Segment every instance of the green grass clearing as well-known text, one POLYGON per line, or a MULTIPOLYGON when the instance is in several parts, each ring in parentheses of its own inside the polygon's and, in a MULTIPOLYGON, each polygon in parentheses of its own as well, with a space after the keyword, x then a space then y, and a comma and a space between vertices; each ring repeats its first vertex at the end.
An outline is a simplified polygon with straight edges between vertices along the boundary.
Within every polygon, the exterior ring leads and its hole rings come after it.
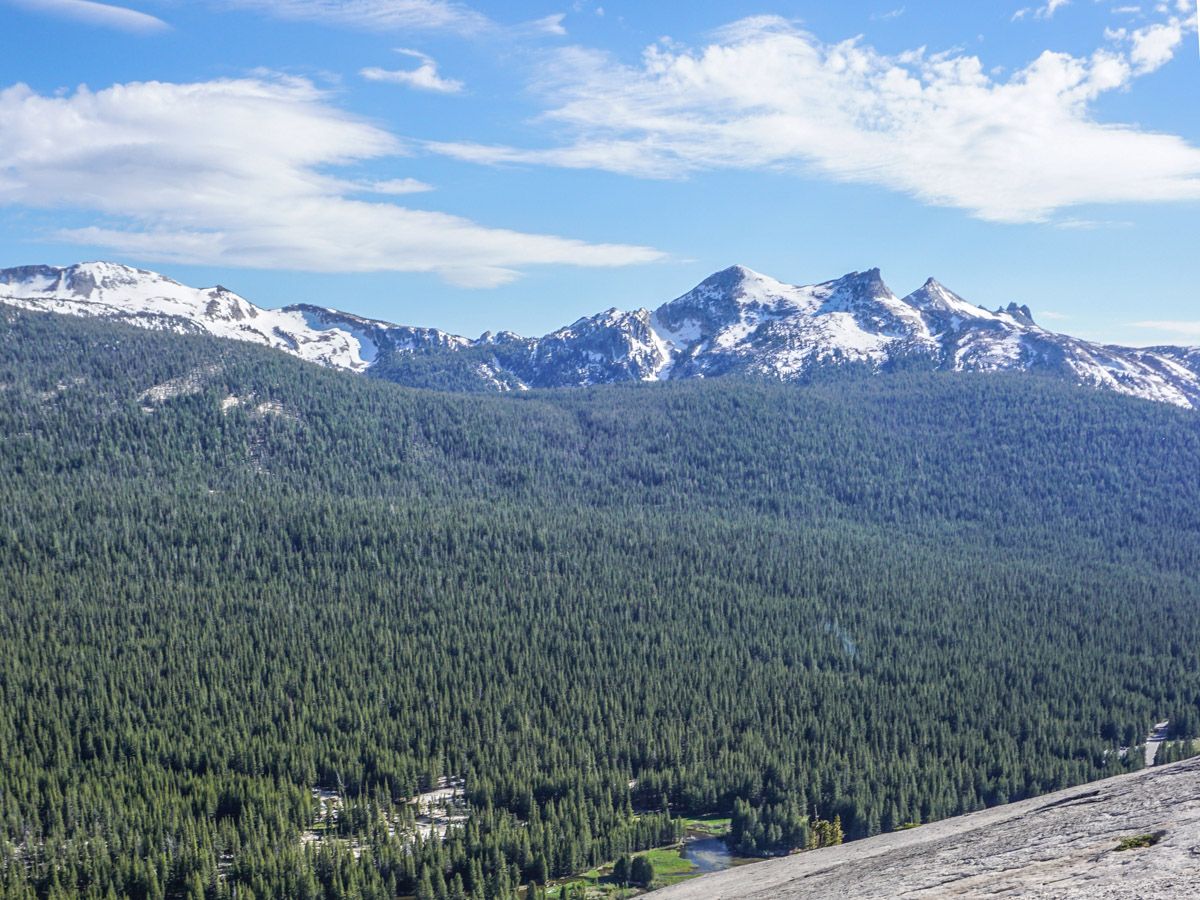
POLYGON ((656 849, 633 855, 647 857, 653 866, 656 877, 666 877, 684 875, 690 873, 694 868, 693 863, 682 857, 680 847, 669 847, 656 849))
POLYGON ((731 828, 731 819, 728 817, 706 816, 694 818, 686 818, 682 820, 685 831, 703 832, 713 837, 722 837, 728 834, 731 828))
MULTIPOLYGON (((631 854, 636 857, 645 857, 650 861, 654 871, 654 885, 659 886, 671 885, 695 876, 695 865, 682 856, 682 846, 677 845, 631 854)), ((547 890, 547 897, 556 900, 561 896, 564 887, 577 888, 582 885, 587 891, 589 897, 607 897, 633 896, 642 892, 634 887, 623 893, 623 888, 611 881, 612 863, 610 862, 566 881, 550 886, 547 890)))

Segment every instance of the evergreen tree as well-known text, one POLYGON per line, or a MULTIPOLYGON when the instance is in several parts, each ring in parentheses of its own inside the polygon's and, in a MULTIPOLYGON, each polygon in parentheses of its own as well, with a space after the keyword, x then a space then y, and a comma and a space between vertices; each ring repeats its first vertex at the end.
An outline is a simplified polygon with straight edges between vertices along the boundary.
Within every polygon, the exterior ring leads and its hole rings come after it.
POLYGON ((644 856, 635 856, 632 860, 629 870, 629 881, 636 886, 645 887, 649 887, 654 879, 654 871, 653 866, 648 858, 644 856))

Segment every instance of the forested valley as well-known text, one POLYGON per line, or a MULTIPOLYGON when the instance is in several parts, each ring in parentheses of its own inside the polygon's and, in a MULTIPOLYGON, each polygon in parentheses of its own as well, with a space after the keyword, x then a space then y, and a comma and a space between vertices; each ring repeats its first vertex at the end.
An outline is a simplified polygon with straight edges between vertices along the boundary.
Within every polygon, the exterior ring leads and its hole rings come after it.
POLYGON ((728 379, 489 396, 418 390, 327 370, 257 347, 8 310, 0 314, 0 896, 7 898, 441 898, 498 900, 539 895, 547 883, 677 839, 685 816, 728 815, 739 853, 767 855, 809 846, 837 830, 849 840, 1033 795, 1140 766, 1136 747, 1153 723, 1168 718, 1175 738, 1200 734, 1200 415, 1030 376, 902 373, 833 376, 800 386, 728 379), (414 828, 413 796, 461 779, 464 814, 443 835, 414 828), (336 823, 322 818, 321 792, 342 799, 336 823))

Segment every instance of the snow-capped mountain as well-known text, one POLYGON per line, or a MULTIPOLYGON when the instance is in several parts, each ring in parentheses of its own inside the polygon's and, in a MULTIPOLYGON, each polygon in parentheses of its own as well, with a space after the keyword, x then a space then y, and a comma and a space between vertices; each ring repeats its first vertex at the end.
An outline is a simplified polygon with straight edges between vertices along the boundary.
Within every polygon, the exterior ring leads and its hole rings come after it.
POLYGON ((738 265, 714 274, 687 293, 651 311, 610 309, 535 339, 501 331, 471 339, 432 329, 400 326, 308 304, 265 310, 224 288, 192 289, 158 274, 109 263, 88 263, 65 268, 39 266, 0 270, 0 301, 27 309, 110 318, 154 329, 207 334, 265 344, 315 362, 409 384, 457 390, 511 390, 743 374, 787 380, 800 379, 820 368, 853 364, 881 370, 904 366, 957 371, 1036 371, 1128 395, 1200 409, 1200 349, 1171 347, 1137 349, 1092 343, 1040 328, 1027 307, 1014 304, 993 312, 974 305, 932 279, 904 298, 894 295, 875 268, 816 285, 790 286, 738 265))
POLYGON ((262 309, 220 285, 206 289, 193 289, 156 273, 105 262, 91 262, 64 268, 37 266, 0 270, 0 302, 33 310, 113 319, 152 329, 186 333, 200 333, 263 344, 329 366, 364 372, 376 358, 375 347, 349 324, 332 329, 310 321, 307 313, 299 308, 280 310, 262 309))

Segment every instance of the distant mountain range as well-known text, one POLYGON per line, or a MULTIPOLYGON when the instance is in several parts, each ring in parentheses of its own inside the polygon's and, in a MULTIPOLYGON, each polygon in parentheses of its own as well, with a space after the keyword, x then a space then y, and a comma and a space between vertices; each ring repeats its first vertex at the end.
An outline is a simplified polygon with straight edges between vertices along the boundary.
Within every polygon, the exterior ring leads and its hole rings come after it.
POLYGON ((0 302, 27 309, 117 320, 151 329, 206 334, 264 344, 320 364, 418 386, 450 390, 499 391, 739 375, 798 381, 824 368, 858 365, 881 371, 903 367, 956 371, 1030 371, 1185 408, 1200 408, 1200 348, 1162 347, 1139 349, 1093 343, 1047 330, 1036 324, 1028 308, 1014 304, 993 312, 974 305, 932 279, 904 298, 896 297, 875 268, 811 286, 788 285, 738 265, 713 274, 687 293, 651 311, 610 309, 535 339, 501 331, 470 339, 434 329, 402 326, 307 304, 264 310, 222 286, 197 290, 155 273, 112 263, 94 262, 65 267, 31 266, 0 270, 0 302))

